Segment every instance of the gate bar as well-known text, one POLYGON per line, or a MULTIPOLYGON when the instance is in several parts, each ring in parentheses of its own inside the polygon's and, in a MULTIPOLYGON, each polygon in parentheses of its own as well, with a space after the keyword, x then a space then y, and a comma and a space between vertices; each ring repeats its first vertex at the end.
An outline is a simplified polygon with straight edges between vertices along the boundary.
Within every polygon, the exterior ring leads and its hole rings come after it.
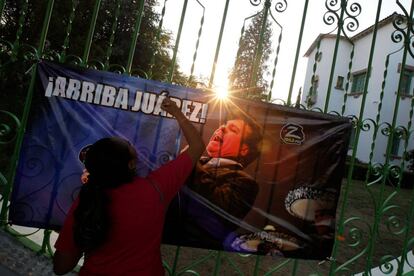
POLYGON ((210 77, 209 82, 208 88, 212 88, 212 86, 214 82, 216 67, 217 62, 221 46, 222 38, 226 21, 228 9, 229 4, 230 0, 226 0, 225 8, 224 9, 222 21, 220 31, 218 40, 213 64, 210 77))
POLYGON ((140 0, 139 6, 137 14, 137 18, 134 27, 134 32, 132 37, 130 49, 127 62, 126 73, 131 76, 132 64, 136 48, 138 36, 139 36, 142 18, 143 16, 144 0, 140 0))
POLYGON ((82 65, 85 66, 86 66, 89 58, 90 51, 94 33, 98 15, 100 7, 101 1, 102 0, 96 0, 93 12, 92 19, 89 29, 87 39, 84 50, 82 61, 82 65))
POLYGON ((347 177, 347 180, 344 191, 344 199, 341 206, 340 213, 339 217, 338 236, 335 240, 333 247, 332 254, 333 260, 331 263, 330 271, 330 275, 334 275, 336 264, 336 259, 339 243, 340 241, 338 237, 343 236, 344 232, 344 228, 345 210, 347 206, 347 201, 350 188, 352 181, 353 172, 355 163, 357 149, 358 149, 360 130, 361 132, 361 119, 363 118, 366 99, 369 82, 369 78, 374 54, 377 35, 378 25, 382 4, 382 0, 379 0, 378 2, 375 23, 373 27, 373 34, 368 64, 367 75, 364 86, 364 90, 359 114, 355 137, 354 147, 353 147, 351 160, 347 177))
MULTIPOLYGON (((3 226, 7 224, 6 220, 8 211, 8 207, 7 207, 15 176, 17 167, 18 158, 20 154, 21 148, 26 127, 31 106, 37 72, 37 66, 33 67, 31 79, 22 115, 21 126, 17 133, 16 142, 13 153, 11 159, 11 166, 8 175, 7 180, 8 184, 5 188, 3 196, 3 200, 2 207, 0 215, 0 226, 3 226)), ((42 57, 46 40, 47 35, 54 4, 54 0, 49 0, 48 2, 46 11, 39 42, 39 45, 37 49, 37 56, 38 58, 42 57)))
POLYGON ((171 63, 169 74, 167 79, 171 84, 173 77, 174 71, 176 63, 178 49, 180 41, 183 25, 186 13, 187 8, 188 0, 184 0, 179 27, 176 39, 176 41, 173 52, 173 57, 171 63))
POLYGON ((296 51, 294 64, 291 77, 291 81, 289 91, 287 102, 287 106, 291 106, 291 100, 293 88, 294 83, 296 74, 298 59, 299 58, 300 46, 302 41, 304 26, 305 24, 309 0, 306 0, 304 6, 300 31, 298 39, 297 47, 296 51))
MULTIPOLYGON (((414 12, 414 1, 412 1, 411 4, 410 12, 407 24, 408 26, 406 29, 407 32, 404 37, 404 50, 401 65, 400 78, 399 76, 398 87, 395 102, 392 122, 390 134, 388 138, 385 157, 384 170, 384 175, 382 180, 380 189, 379 202, 382 203, 384 193, 384 189, 390 170, 389 170, 391 150, 394 136, 396 133, 396 126, 401 95, 400 92, 402 85, 404 74, 405 67, 407 59, 408 50, 410 46, 410 36, 411 26, 410 22, 414 12)), ((373 264, 373 260, 374 246, 378 236, 378 230, 381 218, 382 218, 382 212, 385 206, 380 204, 378 210, 376 210, 375 217, 372 234, 369 243, 366 267, 365 268, 365 272, 369 272, 373 264)), ((399 263, 399 268, 405 264, 403 263, 399 263)), ((404 256, 401 256, 402 260, 404 260, 404 256)))

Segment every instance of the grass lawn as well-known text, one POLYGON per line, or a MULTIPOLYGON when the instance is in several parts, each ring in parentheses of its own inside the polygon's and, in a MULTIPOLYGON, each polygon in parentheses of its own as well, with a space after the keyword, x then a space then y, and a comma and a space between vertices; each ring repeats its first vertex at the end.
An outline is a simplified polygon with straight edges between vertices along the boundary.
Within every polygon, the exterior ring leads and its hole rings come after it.
MULTIPOLYGON (((388 185, 374 184, 368 188, 363 182, 355 181, 351 184, 345 212, 345 220, 354 217, 359 219, 346 225, 347 234, 344 244, 340 246, 338 253, 338 261, 343 262, 360 254, 364 254, 355 261, 353 265, 348 267, 353 268, 353 271, 363 270, 366 263, 366 255, 364 252, 369 245, 370 239, 374 235, 372 261, 374 267, 381 264, 381 258, 387 256, 396 258, 401 255, 407 228, 411 222, 411 228, 407 239, 414 238, 413 222, 409 220, 409 215, 413 208, 414 189, 399 189, 388 185), (376 219, 377 215, 378 231, 374 233, 373 229, 376 219), (382 210, 381 214, 378 210, 382 210)), ((342 204, 344 192, 342 193, 341 202, 342 204)))
MULTIPOLYGON (((336 274, 339 275, 349 275, 363 271, 366 265, 367 250, 373 231, 373 227, 375 222, 376 212, 382 204, 387 201, 389 206, 379 220, 378 229, 373 243, 372 268, 381 264, 381 258, 388 255, 391 260, 400 256, 404 242, 409 212, 413 207, 414 190, 400 189, 385 185, 377 184, 367 187, 362 181, 354 181, 350 186, 345 211, 345 221, 351 220, 345 227, 345 239, 339 246, 337 256, 338 266, 355 258, 354 262, 346 266, 348 270, 336 274)), ((253 275, 257 259, 254 255, 246 256, 230 253, 223 253, 219 256, 213 251, 208 259, 191 269, 203 275, 211 275, 217 268, 220 275, 253 275), (216 267, 218 257, 222 257, 219 266, 216 267)), ((270 275, 278 275, 291 274, 293 269, 296 269, 296 275, 327 275, 330 267, 329 261, 323 262, 299 260, 298 262, 282 258, 266 257, 260 257, 258 275, 262 275, 281 266, 283 267, 270 275)), ((178 264, 178 271, 201 259, 209 254, 208 250, 188 248, 181 248, 178 264)), ((164 245, 162 249, 164 259, 171 265, 176 251, 176 247, 164 245)), ((344 182, 337 214, 338 220, 340 211, 344 198, 345 180, 344 182)), ((412 228, 408 238, 414 238, 414 231, 412 228)))

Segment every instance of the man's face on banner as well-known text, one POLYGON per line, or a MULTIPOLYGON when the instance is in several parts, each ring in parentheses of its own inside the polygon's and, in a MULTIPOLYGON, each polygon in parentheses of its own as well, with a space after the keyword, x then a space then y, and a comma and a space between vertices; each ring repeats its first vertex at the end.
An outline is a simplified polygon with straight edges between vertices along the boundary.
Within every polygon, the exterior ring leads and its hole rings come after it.
POLYGON ((207 152, 210 157, 233 157, 244 156, 248 154, 249 148, 245 142, 247 138, 252 134, 252 130, 250 126, 240 119, 236 119, 234 120, 230 120, 224 125, 218 128, 213 134, 206 148, 207 152))

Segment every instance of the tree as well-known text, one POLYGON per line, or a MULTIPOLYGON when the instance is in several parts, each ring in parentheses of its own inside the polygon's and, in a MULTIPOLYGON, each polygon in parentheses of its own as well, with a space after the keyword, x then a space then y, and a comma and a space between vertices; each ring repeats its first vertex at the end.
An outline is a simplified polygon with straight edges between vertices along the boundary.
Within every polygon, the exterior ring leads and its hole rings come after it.
MULTIPOLYGON (((0 93, 1 108, 17 114, 21 112, 30 78, 30 69, 36 60, 33 55, 26 55, 36 49, 39 41, 48 0, 33 1, 7 1, 0 23, 0 76, 2 80, 0 87, 0 91, 13 91, 13 93, 0 93)), ((126 66, 139 5, 139 0, 119 0, 119 11, 118 7, 118 1, 102 1, 99 11, 89 56, 89 61, 94 64, 98 62, 126 66), (108 48, 112 37, 114 47, 108 48), (118 19, 115 22, 115 14, 119 14, 118 19), (116 31, 112 34, 113 26, 116 26, 116 31)), ((160 15, 155 12, 158 0, 145 0, 144 11, 132 66, 133 74, 144 78, 148 77, 155 80, 166 81, 172 60, 171 53, 173 49, 173 37, 171 32, 159 27, 160 15)), ((63 53, 65 41, 68 42, 66 53, 66 63, 73 56, 83 57, 88 32, 93 12, 95 1, 86 1, 75 0, 71 1, 55 1, 45 47, 45 52, 54 59, 59 59, 59 55, 63 53), (67 30, 72 20, 71 31, 67 41, 67 30)), ((181 72, 178 63, 175 67, 172 83, 195 87, 198 80, 189 81, 187 76, 181 72)), ((108 69, 97 66, 98 69, 108 69)))
MULTIPOLYGON (((33 66, 37 59, 34 55, 39 42, 48 0, 26 1, 7 0, 3 12, 0 16, 0 110, 5 110, 14 114, 20 118, 25 103, 33 66)), ((95 65, 97 60, 104 64, 109 56, 108 63, 126 66, 134 27, 140 0, 121 0, 117 1, 102 1, 98 16, 89 58, 95 65), (113 48, 108 48, 111 38, 113 38, 113 48), (116 33, 112 32, 113 26, 116 26, 116 33), (116 13, 120 16, 114 21, 116 13)), ((93 12, 95 1, 70 0, 72 1, 55 1, 44 51, 50 58, 59 59, 62 53, 66 53, 66 63, 73 56, 83 57, 86 40, 93 12), (68 41, 67 37, 69 25, 72 27, 68 41), (67 41, 67 49, 62 47, 67 41)), ((134 75, 146 78, 152 69, 151 79, 165 81, 168 74, 172 59, 170 55, 173 48, 173 39, 172 34, 163 28, 159 29, 160 15, 154 11, 158 0, 145 0, 144 11, 132 66, 134 75)), ((0 149, 3 154, 0 158, 0 172, 8 171, 1 169, 9 166, 9 157, 12 153, 13 147, 13 140, 0 149)), ((187 82, 188 78, 181 71, 177 64, 172 82, 182 85, 195 86, 197 81, 187 82)), ((0 131, 4 131, 5 125, 13 126, 13 120, 0 112, 0 131)), ((12 130, 11 136, 15 134, 16 129, 12 130)), ((4 133, 2 139, 6 139, 4 133)))
POLYGON ((240 40, 238 52, 234 67, 233 67, 229 77, 230 89, 233 95, 241 97, 259 99, 265 99, 266 97, 265 93, 269 85, 264 75, 268 72, 268 67, 267 62, 272 52, 271 45, 271 38, 272 34, 271 23, 266 19, 265 27, 263 31, 262 50, 260 54, 258 51, 264 17, 264 10, 259 15, 255 16, 245 32, 242 35, 240 40), (255 57, 257 54, 261 57, 258 60, 256 80, 253 80, 255 57))
MULTIPOLYGON (((100 7, 90 52, 89 60, 98 60, 104 63, 109 55, 108 63, 126 66, 133 32, 140 0, 119 0, 119 11, 118 7, 118 1, 102 1, 100 7), (112 33, 116 14, 120 15, 116 23, 116 32, 112 33), (113 44, 111 50, 108 46, 113 35, 113 44)), ((135 73, 142 77, 149 77, 156 80, 165 81, 168 74, 172 59, 170 55, 173 48, 173 34, 163 28, 159 29, 160 15, 155 12, 155 8, 158 4, 158 0, 145 0, 144 11, 132 66, 135 73)), ((84 1, 75 0, 71 1, 55 1, 50 26, 47 37, 46 52, 53 53, 61 53, 66 36, 66 31, 71 19, 73 22, 67 50, 67 55, 83 56, 87 34, 91 20, 95 1, 84 1), (72 19, 70 17, 73 8, 77 8, 72 19)), ((36 47, 39 39, 47 3, 47 0, 40 0, 35 3, 30 0, 26 6, 23 1, 8 1, 1 18, 0 31, 0 46, 2 65, 8 62, 8 53, 3 52, 4 40, 13 43, 16 39, 16 34, 19 24, 23 24, 22 33, 19 40, 20 44, 27 44, 36 47), (25 11, 26 16, 22 19, 21 14, 25 11)), ((173 82, 183 85, 188 85, 186 76, 180 71, 179 65, 176 65, 173 82)), ((24 57, 21 55, 16 57, 16 60, 24 57)), ((189 84, 195 85, 195 81, 189 84)), ((23 54, 23 49, 19 54, 23 54)))

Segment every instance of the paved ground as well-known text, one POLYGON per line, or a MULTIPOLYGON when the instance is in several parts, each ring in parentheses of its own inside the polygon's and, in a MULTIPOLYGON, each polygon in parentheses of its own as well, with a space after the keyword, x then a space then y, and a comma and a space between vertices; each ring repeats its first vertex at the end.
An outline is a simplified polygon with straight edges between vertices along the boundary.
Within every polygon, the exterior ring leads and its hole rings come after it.
MULTIPOLYGON (((21 243, 8 233, 4 232, 4 230, 0 229, 0 276, 15 276, 19 275, 42 276, 55 275, 52 270, 51 259, 43 255, 40 255, 25 247, 21 243)), ((197 258, 207 255, 207 250, 198 249, 182 248, 183 253, 181 260, 190 262, 195 261, 191 258, 197 258)), ((211 275, 214 264, 207 263, 196 268, 200 275, 211 275)), ((175 247, 169 246, 162 246, 163 259, 167 260, 175 254, 175 247)), ((222 269, 223 275, 235 275, 230 266, 224 265, 222 269)), ((248 270, 249 268, 253 268, 253 262, 243 262, 241 266, 247 270, 243 271, 249 275, 248 270), (248 265, 245 267, 242 265, 248 265)), ((386 274, 380 272, 378 268, 374 268, 372 274, 376 276, 382 276, 386 274)), ((266 268, 265 262, 268 261, 273 262, 276 260, 262 259, 263 265, 266 268)), ((414 255, 410 252, 408 257, 412 259, 411 263, 414 263, 414 255)), ((297 275, 315 275, 311 273, 298 274, 297 275)), ((414 272, 409 273, 404 275, 414 276, 414 272)), ((314 269, 316 265, 313 263, 311 271, 315 271, 314 269)), ((51 240, 54 245, 55 233, 51 240)), ((77 275, 74 273, 69 273, 70 276, 77 275)), ((35 236, 38 234, 40 237, 42 232, 38 232, 35 236)), ((20 229, 24 233, 24 227, 20 229)), ((327 275, 322 272, 320 275, 327 275)), ((406 271, 411 271, 408 267, 406 271)), ((275 264, 269 264, 270 267, 275 264)), ((388 275, 396 275, 392 273, 388 275)))
POLYGON ((20 275, 12 271, 6 267, 2 265, 0 265, 0 275, 5 276, 15 276, 20 275))
MULTIPOLYGON (((33 276, 40 276, 55 275, 52 270, 51 260, 45 256, 37 254, 31 250, 25 247, 18 241, 9 234, 0 229, 0 275, 3 276, 28 275, 33 276)), ((69 275, 76 275, 74 274, 66 274, 69 275)))

